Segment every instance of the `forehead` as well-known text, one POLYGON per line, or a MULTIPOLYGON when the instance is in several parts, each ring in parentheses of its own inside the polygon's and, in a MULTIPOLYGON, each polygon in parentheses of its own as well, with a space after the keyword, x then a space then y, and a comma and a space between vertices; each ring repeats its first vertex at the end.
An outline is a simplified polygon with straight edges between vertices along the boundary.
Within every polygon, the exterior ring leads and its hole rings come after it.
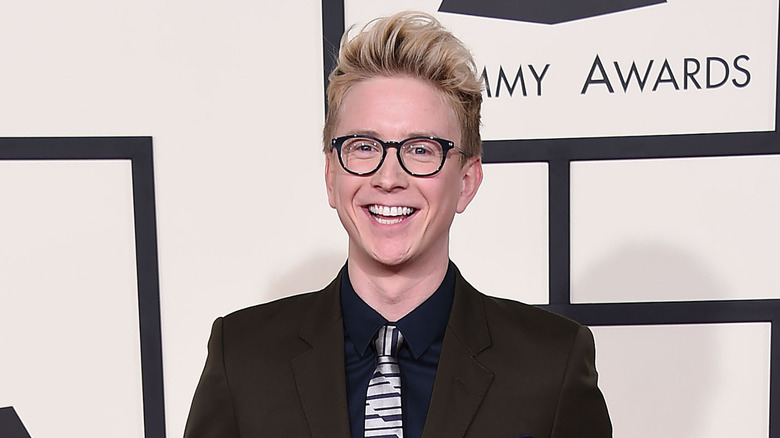
POLYGON ((372 134, 385 140, 397 140, 418 135, 431 135, 448 139, 458 142, 460 137, 457 120, 454 110, 442 92, 428 82, 409 77, 377 77, 364 80, 352 86, 346 94, 342 103, 335 131, 336 136, 355 134, 372 134))

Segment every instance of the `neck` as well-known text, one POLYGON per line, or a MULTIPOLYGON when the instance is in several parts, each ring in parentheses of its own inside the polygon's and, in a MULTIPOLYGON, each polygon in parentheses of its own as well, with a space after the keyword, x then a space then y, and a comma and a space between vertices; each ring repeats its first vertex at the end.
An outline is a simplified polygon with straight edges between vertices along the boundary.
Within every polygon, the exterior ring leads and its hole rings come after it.
POLYGON ((416 308, 434 293, 441 284, 447 271, 449 260, 446 254, 444 258, 430 263, 407 263, 402 266, 388 266, 375 263, 362 263, 351 256, 348 260, 348 269, 350 282, 358 296, 372 308, 390 322, 395 322, 416 308))

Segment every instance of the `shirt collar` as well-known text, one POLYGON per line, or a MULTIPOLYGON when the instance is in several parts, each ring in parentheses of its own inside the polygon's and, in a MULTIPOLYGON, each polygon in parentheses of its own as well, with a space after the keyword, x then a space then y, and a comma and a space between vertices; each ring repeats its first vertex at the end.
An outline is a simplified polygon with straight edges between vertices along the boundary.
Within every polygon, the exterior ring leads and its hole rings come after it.
MULTIPOLYGON (((454 264, 450 262, 443 281, 434 293, 416 308, 396 323, 415 359, 419 358, 439 336, 443 335, 453 302, 455 283, 455 273, 454 264)), ((365 355, 372 340, 378 329, 388 321, 368 305, 358 296, 350 282, 346 264, 342 269, 341 292, 340 296, 345 332, 350 339, 361 356, 365 355)))

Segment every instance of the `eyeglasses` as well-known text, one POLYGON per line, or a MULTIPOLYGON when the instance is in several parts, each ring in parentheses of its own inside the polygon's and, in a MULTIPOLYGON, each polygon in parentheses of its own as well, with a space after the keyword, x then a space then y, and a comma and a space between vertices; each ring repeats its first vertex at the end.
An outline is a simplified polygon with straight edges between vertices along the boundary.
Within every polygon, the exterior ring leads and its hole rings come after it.
POLYGON ((399 142, 391 141, 383 141, 373 137, 365 135, 356 134, 331 139, 332 146, 337 150, 341 166, 348 172, 355 175, 368 175, 377 171, 382 165, 387 153, 387 148, 395 146, 400 165, 409 175, 421 177, 434 175, 441 170, 450 150, 454 149, 460 152, 451 141, 433 137, 412 137, 399 142))

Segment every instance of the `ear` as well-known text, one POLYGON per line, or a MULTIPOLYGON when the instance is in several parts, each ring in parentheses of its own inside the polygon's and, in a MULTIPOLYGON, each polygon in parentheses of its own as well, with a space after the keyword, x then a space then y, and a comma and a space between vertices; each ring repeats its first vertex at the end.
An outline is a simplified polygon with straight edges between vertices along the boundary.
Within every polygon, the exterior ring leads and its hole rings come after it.
POLYGON ((473 199, 477 192, 483 178, 483 174, 481 157, 470 157, 462 167, 461 172, 462 184, 457 206, 456 213, 462 213, 473 199))
POLYGON ((334 183, 336 167, 333 165, 332 160, 334 159, 334 155, 332 152, 325 155, 326 160, 325 167, 325 178, 328 200, 329 204, 332 208, 336 208, 334 200, 334 183))

